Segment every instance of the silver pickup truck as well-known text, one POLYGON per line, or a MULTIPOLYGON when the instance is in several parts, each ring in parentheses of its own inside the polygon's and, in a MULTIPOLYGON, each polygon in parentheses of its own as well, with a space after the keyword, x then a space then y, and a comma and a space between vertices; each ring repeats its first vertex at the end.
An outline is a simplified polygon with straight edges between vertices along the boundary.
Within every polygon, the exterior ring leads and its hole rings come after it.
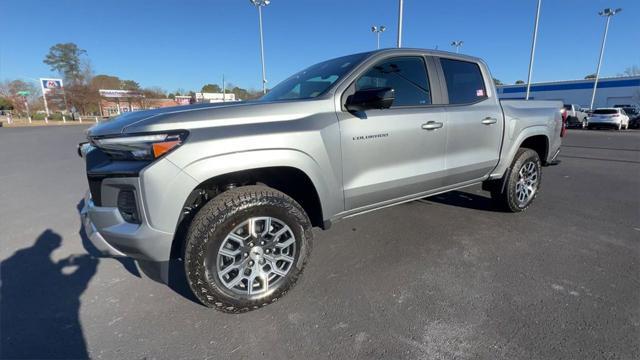
POLYGON ((194 105, 128 113, 89 129, 87 143, 79 145, 79 153, 85 158, 89 189, 81 216, 89 238, 103 253, 166 264, 172 259, 182 259, 191 290, 203 304, 227 312, 245 312, 270 303, 283 296, 294 285, 311 253, 312 227, 328 228, 333 222, 354 215, 480 183, 489 191, 497 206, 514 213, 526 209, 540 191, 541 167, 553 163, 559 151, 564 127, 560 101, 499 101, 488 67, 478 58, 444 52, 413 49, 389 49, 346 56, 315 64, 283 81, 257 101, 194 105))

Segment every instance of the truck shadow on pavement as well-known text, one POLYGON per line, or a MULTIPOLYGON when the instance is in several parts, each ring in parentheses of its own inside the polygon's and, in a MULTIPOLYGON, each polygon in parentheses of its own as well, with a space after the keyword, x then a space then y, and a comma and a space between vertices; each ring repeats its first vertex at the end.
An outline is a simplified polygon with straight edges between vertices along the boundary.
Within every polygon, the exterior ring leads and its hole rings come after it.
POLYGON ((496 206, 491 198, 472 193, 460 191, 451 191, 449 192, 422 199, 423 201, 466 208, 476 210, 481 210, 495 212, 505 212, 505 211, 496 206))

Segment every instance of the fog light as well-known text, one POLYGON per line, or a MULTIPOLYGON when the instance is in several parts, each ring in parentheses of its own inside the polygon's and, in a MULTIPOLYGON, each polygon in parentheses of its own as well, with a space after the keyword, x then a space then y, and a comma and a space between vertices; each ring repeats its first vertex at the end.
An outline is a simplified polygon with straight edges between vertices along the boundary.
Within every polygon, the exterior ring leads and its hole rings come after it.
POLYGON ((132 190, 121 190, 118 195, 117 204, 120 213, 123 218, 126 222, 131 223, 140 224, 140 218, 138 212, 137 206, 134 193, 132 190))

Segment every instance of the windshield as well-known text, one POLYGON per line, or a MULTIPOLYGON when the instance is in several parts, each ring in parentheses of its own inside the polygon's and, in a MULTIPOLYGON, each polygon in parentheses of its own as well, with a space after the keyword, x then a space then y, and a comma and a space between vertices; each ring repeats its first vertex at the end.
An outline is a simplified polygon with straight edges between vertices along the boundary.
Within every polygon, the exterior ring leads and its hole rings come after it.
POLYGON ((607 115, 612 114, 617 114, 618 112, 618 110, 616 109, 599 109, 592 112, 595 114, 603 114, 607 115))
POLYGON ((338 58, 319 63, 299 72, 278 84, 259 100, 264 101, 287 100, 292 100, 314 98, 324 93, 335 83, 345 75, 364 59, 370 53, 362 53, 338 58))

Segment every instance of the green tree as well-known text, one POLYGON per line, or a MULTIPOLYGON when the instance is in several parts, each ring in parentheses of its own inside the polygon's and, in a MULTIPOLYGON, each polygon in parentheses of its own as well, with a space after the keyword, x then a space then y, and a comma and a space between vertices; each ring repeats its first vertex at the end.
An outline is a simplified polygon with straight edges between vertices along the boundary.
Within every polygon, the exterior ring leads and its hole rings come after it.
POLYGON ((86 54, 86 51, 80 48, 74 43, 59 43, 51 47, 43 62, 48 65, 52 71, 57 71, 65 80, 69 84, 74 84, 82 82, 84 79, 84 72, 82 66, 82 61, 81 56, 86 54))
POLYGON ((504 85, 503 84, 499 79, 493 78, 494 83, 496 86, 500 85, 504 85))
POLYGON ((588 79, 594 79, 596 78, 596 74, 594 73, 595 74, 590 74, 584 77, 584 79, 590 80, 588 79))
POLYGON ((136 91, 140 90, 140 84, 133 80, 123 80, 121 84, 121 89, 125 90, 129 90, 136 91))
POLYGON ((517 84, 523 84, 526 83, 522 80, 518 80, 514 83, 517 84))
POLYGON ((218 93, 222 92, 222 89, 216 84, 207 84, 202 87, 201 92, 206 93, 218 93))
POLYGON ((0 97, 0 110, 12 110, 13 108, 13 102, 8 98, 0 97))

